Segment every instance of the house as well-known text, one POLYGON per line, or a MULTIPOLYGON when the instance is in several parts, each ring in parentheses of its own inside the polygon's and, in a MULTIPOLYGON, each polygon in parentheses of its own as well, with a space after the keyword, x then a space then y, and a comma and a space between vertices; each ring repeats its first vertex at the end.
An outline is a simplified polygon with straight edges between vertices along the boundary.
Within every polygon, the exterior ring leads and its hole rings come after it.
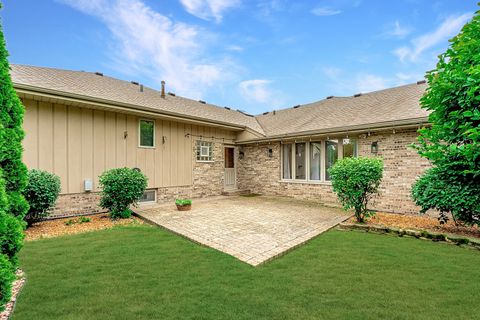
POLYGON ((380 156, 384 158, 385 167, 380 196, 374 204, 375 209, 392 212, 415 213, 419 211, 410 198, 410 189, 413 182, 430 164, 409 147, 416 140, 418 128, 427 124, 428 113, 419 107, 419 100, 427 87, 423 80, 417 83, 350 97, 329 97, 320 101, 283 110, 277 110, 254 116, 239 111, 181 97, 165 91, 165 83, 158 92, 139 83, 115 79, 98 72, 72 71, 22 65, 11 65, 11 73, 14 86, 26 109, 25 120, 24 160, 29 168, 37 168, 53 172, 61 178, 62 190, 53 215, 61 215, 100 212, 98 176, 107 169, 118 167, 137 167, 148 176, 148 189, 140 201, 149 202, 169 200, 180 197, 203 197, 241 190, 268 195, 275 195, 317 200, 327 205, 339 205, 332 191, 327 170, 339 158, 357 156, 380 156))

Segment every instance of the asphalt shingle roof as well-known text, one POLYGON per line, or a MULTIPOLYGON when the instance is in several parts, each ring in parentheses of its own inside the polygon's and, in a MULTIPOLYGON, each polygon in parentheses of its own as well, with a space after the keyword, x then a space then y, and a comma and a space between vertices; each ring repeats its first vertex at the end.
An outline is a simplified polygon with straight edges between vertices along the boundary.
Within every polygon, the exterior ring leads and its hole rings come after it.
POLYGON ((254 117, 246 115, 238 111, 230 110, 210 104, 168 94, 163 99, 159 91, 146 87, 141 93, 139 85, 92 72, 74 71, 42 67, 11 64, 11 73, 14 84, 26 85, 62 93, 79 95, 107 101, 112 104, 119 103, 134 105, 139 107, 184 117, 193 117, 208 121, 213 121, 250 128, 262 135, 271 136, 293 135, 309 131, 317 131, 371 124, 374 129, 376 124, 392 121, 423 119, 428 116, 428 112, 420 107, 419 102, 427 87, 425 83, 405 85, 364 94, 357 97, 334 97, 294 108, 278 110, 254 117))
POLYGON ((419 101, 428 86, 424 83, 416 83, 368 93, 355 97, 333 97, 312 103, 298 106, 294 108, 279 110, 262 115, 256 117, 267 136, 285 135, 307 131, 322 130, 372 124, 373 129, 377 123, 421 118, 428 117, 428 112, 420 107, 419 101))
POLYGON ((22 84, 35 87, 110 101, 112 104, 119 103, 124 103, 146 108, 175 114, 179 116, 194 117, 209 121, 217 121, 238 126, 244 126, 263 134, 263 131, 254 117, 248 116, 240 112, 186 98, 167 94, 165 98, 161 98, 161 92, 144 86, 143 92, 140 91, 139 85, 103 75, 98 75, 94 72, 74 71, 34 66, 11 64, 11 73, 13 84, 22 84))

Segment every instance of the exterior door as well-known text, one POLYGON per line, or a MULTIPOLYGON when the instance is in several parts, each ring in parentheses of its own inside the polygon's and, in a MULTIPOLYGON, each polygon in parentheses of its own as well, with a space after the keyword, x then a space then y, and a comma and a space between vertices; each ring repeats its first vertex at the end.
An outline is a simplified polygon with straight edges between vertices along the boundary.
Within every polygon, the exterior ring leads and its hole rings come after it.
POLYGON ((225 163, 225 179, 224 177, 225 185, 225 189, 228 190, 236 189, 236 169, 235 152, 235 148, 233 147, 226 147, 224 148, 225 156, 224 155, 225 163))

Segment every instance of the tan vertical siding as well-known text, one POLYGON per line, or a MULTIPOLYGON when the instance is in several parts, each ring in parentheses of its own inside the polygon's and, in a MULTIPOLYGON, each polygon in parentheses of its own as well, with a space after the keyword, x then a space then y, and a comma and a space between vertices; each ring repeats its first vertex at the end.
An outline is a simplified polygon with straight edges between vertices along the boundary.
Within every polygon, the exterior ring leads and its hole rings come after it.
MULTIPOLYGON (((78 192, 83 191, 82 184, 82 145, 81 141, 82 129, 82 109, 75 107, 68 107, 68 128, 67 132, 68 138, 68 192, 78 192)), ((41 166, 38 167, 41 169, 46 169, 41 166)))
POLYGON ((38 168, 38 106, 36 101, 30 100, 25 100, 24 103, 26 109, 24 121, 24 127, 29 129, 25 133, 25 137, 23 143, 24 147, 27 152, 24 153, 24 161, 28 168, 38 168))
POLYGON ((24 144, 24 160, 29 168, 37 168, 55 173, 60 177, 62 185, 62 194, 84 192, 84 179, 93 179, 94 189, 98 191, 98 176, 107 169, 118 167, 139 167, 149 178, 148 188, 192 185, 192 151, 195 138, 186 134, 202 135, 207 138, 214 136, 218 138, 226 137, 233 138, 234 134, 230 132, 169 121, 155 119, 155 148, 139 148, 138 143, 138 129, 139 117, 106 111, 90 109, 25 99, 24 103, 26 107, 24 126, 26 133, 24 144))
POLYGON ((41 102, 40 101, 38 109, 39 110, 38 119, 38 165, 48 171, 53 173, 53 127, 53 108, 52 104, 41 102))
POLYGON ((53 159, 54 173, 60 177, 61 185, 61 192, 66 193, 68 189, 68 152, 67 129, 67 110, 66 106, 62 105, 55 104, 53 114, 53 144, 54 150, 53 159))
POLYGON ((106 134, 105 129, 106 129, 105 122, 105 112, 103 111, 95 110, 93 114, 93 151, 94 149, 93 158, 93 170, 94 188, 97 192, 99 190, 98 185, 99 187, 98 179, 99 175, 105 170, 106 166, 106 153, 105 138, 106 134))

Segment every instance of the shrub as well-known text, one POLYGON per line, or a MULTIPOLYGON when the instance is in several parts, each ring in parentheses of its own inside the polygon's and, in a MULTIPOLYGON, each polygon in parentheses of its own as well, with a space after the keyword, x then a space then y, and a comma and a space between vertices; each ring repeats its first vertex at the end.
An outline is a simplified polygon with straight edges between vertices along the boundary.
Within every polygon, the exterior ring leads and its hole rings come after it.
POLYGON ((479 188, 480 180, 480 111, 479 107, 480 75, 480 16, 478 11, 470 22, 465 25, 457 36, 450 40, 450 46, 445 53, 441 54, 435 69, 427 73, 429 87, 420 101, 422 108, 431 111, 429 118, 430 126, 419 130, 418 142, 415 147, 420 155, 428 159, 433 164, 433 169, 426 172, 414 185, 412 194, 416 203, 422 207, 422 212, 431 209, 438 209, 444 217, 446 212, 450 212, 454 218, 469 224, 480 224, 479 188))
POLYGON ((368 204, 372 197, 378 194, 378 190, 383 174, 383 161, 379 158, 346 158, 337 161, 333 167, 328 170, 332 181, 333 190, 337 195, 341 203, 345 210, 353 208, 355 211, 355 216, 358 222, 364 222, 365 218, 373 214, 368 209, 368 204))
POLYGON ((183 206, 190 205, 192 204, 192 200, 188 199, 177 199, 175 202, 176 205, 183 206))
POLYGON ((138 170, 127 168, 119 168, 106 171, 99 178, 100 184, 102 188, 101 196, 102 196, 100 204, 103 208, 108 209, 111 213, 112 218, 128 218, 131 214, 130 205, 136 205, 138 200, 143 194, 147 185, 147 179, 145 175, 138 170))
POLYGON ((460 220, 469 224, 480 224, 480 183, 476 183, 463 181, 463 175, 456 176, 449 173, 442 173, 441 168, 435 167, 426 171, 414 184, 412 190, 412 196, 416 204, 421 207, 421 213, 424 213, 430 209, 434 209, 439 211, 440 215, 439 219, 440 223, 445 223, 448 219, 447 213, 451 213, 455 221, 460 220))
POLYGON ((5 304, 8 303, 11 297, 12 288, 12 284, 15 279, 15 274, 12 265, 6 256, 0 253, 0 311, 3 311, 5 308, 5 304))
POLYGON ((48 215, 48 211, 55 203, 60 192, 60 178, 54 174, 49 172, 35 169, 29 171, 28 177, 29 179, 28 184, 24 192, 25 199, 28 201, 30 208, 25 218, 28 224, 30 224, 48 215))

